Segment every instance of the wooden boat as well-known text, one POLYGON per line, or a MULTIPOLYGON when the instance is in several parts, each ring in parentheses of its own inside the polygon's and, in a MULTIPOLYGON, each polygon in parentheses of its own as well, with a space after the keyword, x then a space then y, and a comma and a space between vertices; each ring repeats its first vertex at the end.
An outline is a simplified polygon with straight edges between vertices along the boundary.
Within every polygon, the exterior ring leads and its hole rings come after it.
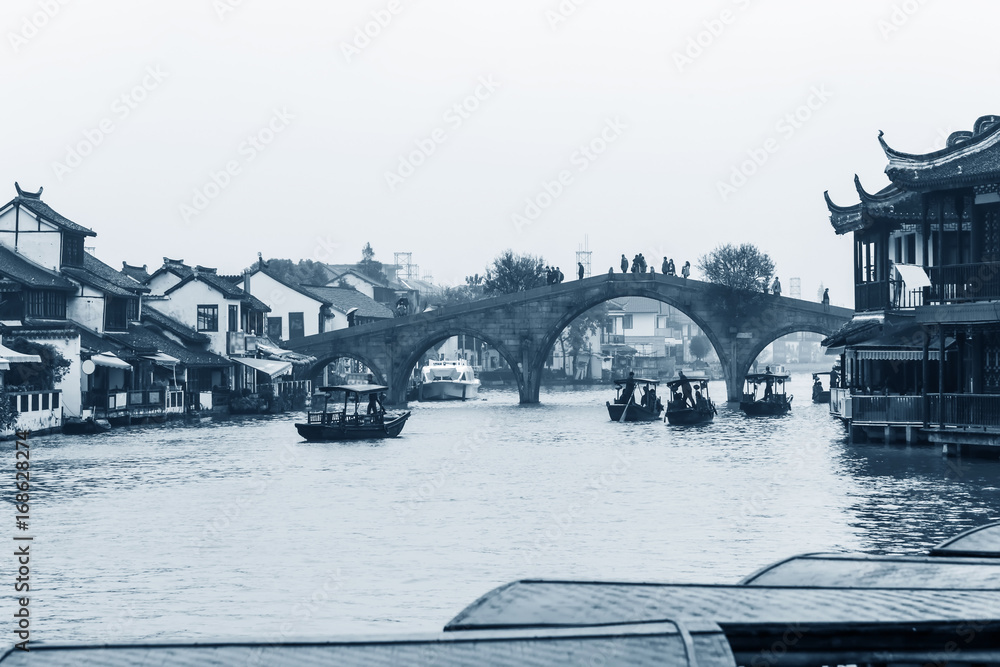
POLYGON ((745 390, 740 405, 741 410, 749 416, 776 416, 785 414, 790 411, 793 397, 785 394, 785 383, 790 377, 789 375, 773 373, 768 369, 765 373, 749 374, 745 377, 745 390), (764 385, 764 389, 759 399, 758 394, 759 385, 764 385))
POLYGON ((112 426, 106 419, 95 419, 91 417, 84 419, 77 417, 67 417, 64 421, 62 427, 62 432, 67 435, 92 434, 105 432, 111 430, 112 426))
POLYGON ((708 391, 708 378, 703 376, 687 376, 681 373, 678 379, 665 383, 669 390, 668 396, 669 400, 666 407, 665 420, 672 425, 693 425, 711 422, 717 413, 716 407, 710 399, 708 391), (691 400, 685 399, 686 394, 691 400))
POLYGON ((294 424, 300 435, 308 441, 345 441, 392 438, 399 435, 411 413, 407 411, 397 415, 387 413, 381 403, 381 397, 388 387, 372 384, 346 385, 320 388, 321 396, 314 397, 314 405, 321 400, 323 409, 317 412, 309 412, 307 422, 294 424), (335 392, 344 392, 343 410, 330 410, 330 400, 335 392), (367 399, 366 408, 363 413, 360 407, 362 399, 367 399), (349 408, 353 399, 353 411, 349 408))
POLYGON ((995 522, 986 525, 971 529, 934 547, 930 552, 932 556, 955 556, 985 558, 1000 559, 1000 522, 995 522))
POLYGON ((821 372, 817 373, 813 373, 812 402, 820 404, 829 404, 831 395, 830 386, 831 372, 821 372), (822 376, 826 376, 826 389, 824 386, 822 376))
POLYGON ((628 378, 615 380, 616 394, 615 402, 606 402, 610 420, 620 422, 651 421, 658 421, 663 408, 662 403, 656 396, 656 388, 659 382, 654 380, 637 378, 631 372, 628 378), (637 399, 634 392, 638 388, 642 390, 642 396, 637 399))

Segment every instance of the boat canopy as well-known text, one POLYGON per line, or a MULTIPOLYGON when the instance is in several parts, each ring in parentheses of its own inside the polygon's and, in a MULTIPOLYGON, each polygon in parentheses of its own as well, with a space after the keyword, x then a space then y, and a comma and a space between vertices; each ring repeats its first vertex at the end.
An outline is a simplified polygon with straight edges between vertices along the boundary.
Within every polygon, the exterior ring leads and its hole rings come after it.
POLYGON ((324 393, 333 392, 342 392, 362 394, 370 394, 370 393, 387 391, 389 387, 385 386, 372 384, 356 384, 354 385, 331 386, 325 387, 321 387, 317 390, 324 393))
POLYGON ((681 385, 685 382, 696 384, 709 383, 709 378, 702 376, 685 376, 685 379, 677 379, 666 382, 665 384, 672 389, 681 385))
POLYGON ((622 385, 627 383, 630 381, 637 383, 650 384, 656 385, 659 384, 659 380, 655 380, 635 377, 637 378, 626 378, 613 380, 616 385, 622 385))
POLYGON ((785 374, 763 373, 757 374, 749 374, 745 376, 746 381, 757 384, 765 382, 769 379, 776 381, 783 382, 790 379, 790 375, 785 374))

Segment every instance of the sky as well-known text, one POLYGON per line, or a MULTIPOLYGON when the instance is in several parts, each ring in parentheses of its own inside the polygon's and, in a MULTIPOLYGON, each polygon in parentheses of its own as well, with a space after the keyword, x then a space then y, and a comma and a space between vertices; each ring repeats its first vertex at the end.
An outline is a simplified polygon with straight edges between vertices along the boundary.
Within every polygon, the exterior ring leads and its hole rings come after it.
POLYGON ((820 284, 829 287, 833 304, 853 306, 851 241, 833 233, 822 192, 844 205, 856 203, 855 173, 870 192, 888 185, 878 130, 894 148, 917 154, 941 148, 951 131, 971 129, 976 117, 996 112, 995 4, 980 0, 719 0, 714 2, 633 0, 383 0, 346 2, 238 0, 4 0, 0 61, 9 98, 4 113, 0 188, 45 189, 43 199, 63 215, 96 231, 95 252, 105 263, 159 266, 164 255, 234 274, 262 256, 353 264, 367 241, 384 263, 403 251, 439 284, 458 284, 508 248, 537 255, 575 276, 576 252, 588 244, 596 274, 641 251, 658 269, 663 256, 692 263, 721 243, 754 243, 773 258, 787 295, 792 277, 801 278, 803 297, 816 299, 820 284))

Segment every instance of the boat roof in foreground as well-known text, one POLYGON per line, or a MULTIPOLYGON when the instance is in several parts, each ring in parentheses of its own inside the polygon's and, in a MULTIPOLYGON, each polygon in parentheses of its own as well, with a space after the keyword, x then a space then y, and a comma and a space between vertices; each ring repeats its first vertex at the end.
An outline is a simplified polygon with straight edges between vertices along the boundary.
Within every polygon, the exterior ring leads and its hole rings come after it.
POLYGON ((339 391, 351 393, 366 394, 376 392, 388 391, 388 387, 386 386, 371 384, 357 384, 355 385, 325 386, 318 389, 321 392, 335 392, 339 391))
POLYGON ((0 658, 2 665, 41 667, 60 667, 74 665, 167 665, 178 667, 210 664, 225 667, 258 664, 288 667, 303 665, 336 665, 344 667, 377 665, 454 666, 489 665, 589 665, 596 656, 605 665, 656 665, 712 667, 736 667, 733 655, 720 628, 712 623, 696 620, 680 626, 672 622, 617 625, 609 627, 574 627, 527 630, 448 633, 411 636, 356 637, 274 642, 254 642, 143 643, 100 646, 31 644, 29 652, 12 649, 0 658))
POLYGON ((1000 591, 1000 560, 985 558, 975 558, 920 556, 880 556, 840 553, 812 553, 795 556, 773 564, 745 578, 739 583, 750 586, 820 586, 827 587, 912 589, 916 588, 989 590, 1000 591))
POLYGON ((637 383, 653 384, 655 385, 661 382, 657 380, 642 378, 635 377, 631 378, 614 379, 614 383, 617 385, 628 383, 630 381, 637 383))
POLYGON ((664 383, 671 388, 681 385, 685 382, 694 383, 707 383, 711 380, 704 376, 685 376, 685 379, 674 379, 664 383))
POLYGON ((966 531, 934 547, 930 553, 934 556, 966 556, 996 558, 1000 558, 1000 522, 995 522, 966 531))

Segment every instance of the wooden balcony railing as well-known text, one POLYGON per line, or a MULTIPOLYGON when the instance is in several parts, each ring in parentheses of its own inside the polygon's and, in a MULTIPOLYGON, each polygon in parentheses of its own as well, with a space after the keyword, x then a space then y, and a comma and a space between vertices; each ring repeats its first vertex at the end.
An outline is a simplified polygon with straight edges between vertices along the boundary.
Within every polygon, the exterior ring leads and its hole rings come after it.
POLYGON ((879 281, 877 282, 858 283, 855 287, 855 309, 858 311, 864 311, 883 310, 889 306, 890 302, 890 298, 889 281, 879 281))
POLYGON ((928 303, 957 303, 1000 299, 1000 262, 940 266, 927 269, 931 283, 927 298, 928 303))
POLYGON ((898 396, 875 395, 851 396, 852 406, 853 423, 861 425, 889 425, 893 424, 906 425, 923 424, 923 397, 918 395, 898 396))
POLYGON ((940 423, 947 426, 1000 426, 1000 395, 955 394, 929 395, 929 408, 928 421, 931 425, 940 423))

